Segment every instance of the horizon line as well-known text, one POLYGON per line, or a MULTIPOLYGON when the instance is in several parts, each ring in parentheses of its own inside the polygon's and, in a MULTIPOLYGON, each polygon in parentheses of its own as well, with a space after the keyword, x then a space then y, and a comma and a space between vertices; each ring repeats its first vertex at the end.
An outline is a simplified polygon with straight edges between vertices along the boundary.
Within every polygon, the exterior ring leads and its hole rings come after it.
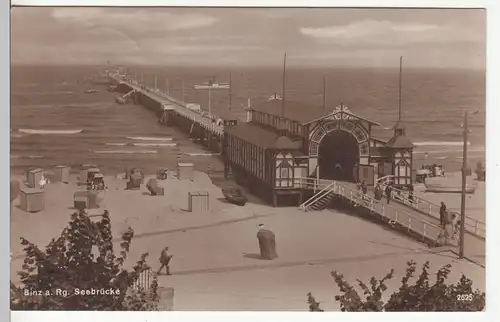
MULTIPOLYGON (((10 67, 90 67, 95 67, 104 68, 108 66, 111 68, 122 67, 162 67, 184 69, 202 68, 239 69, 272 69, 281 70, 282 66, 268 65, 263 64, 257 65, 218 65, 190 64, 162 64, 140 63, 134 63, 112 64, 108 65, 103 63, 78 63, 74 64, 68 63, 12 63, 11 61, 10 67)), ((375 66, 335 65, 293 65, 287 68, 288 70, 299 69, 323 69, 325 68, 338 69, 399 69, 399 66, 375 66)), ((479 68, 459 66, 406 66, 405 70, 409 69, 414 70, 418 69, 425 70, 458 70, 481 71, 486 71, 487 67, 483 68, 479 68)))

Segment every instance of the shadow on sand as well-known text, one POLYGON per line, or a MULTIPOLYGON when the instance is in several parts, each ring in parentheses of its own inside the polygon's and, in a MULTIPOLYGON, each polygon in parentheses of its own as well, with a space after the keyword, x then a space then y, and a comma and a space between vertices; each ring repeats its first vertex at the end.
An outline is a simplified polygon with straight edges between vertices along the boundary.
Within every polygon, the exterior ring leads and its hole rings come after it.
POLYGON ((256 253, 245 253, 244 252, 243 257, 252 259, 261 260, 262 260, 261 255, 256 253))

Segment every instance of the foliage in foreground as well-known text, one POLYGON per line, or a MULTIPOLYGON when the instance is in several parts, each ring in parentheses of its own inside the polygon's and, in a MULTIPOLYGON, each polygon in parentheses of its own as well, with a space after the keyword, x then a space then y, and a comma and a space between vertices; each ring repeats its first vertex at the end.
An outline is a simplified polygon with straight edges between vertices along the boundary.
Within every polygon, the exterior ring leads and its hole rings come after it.
MULTIPOLYGON (((380 279, 372 277, 368 285, 358 279, 357 283, 363 292, 363 296, 359 295, 355 288, 345 281, 343 275, 335 271, 331 273, 342 294, 335 296, 335 300, 340 303, 340 308, 342 312, 365 311, 482 311, 485 307, 485 293, 478 290, 473 290, 471 280, 463 275, 456 284, 445 284, 451 269, 451 265, 447 265, 438 270, 435 282, 431 282, 429 278, 429 262, 425 262, 419 276, 412 285, 410 281, 414 276, 416 269, 416 263, 411 261, 407 263, 406 275, 402 278, 402 286, 390 296, 388 301, 384 303, 383 294, 387 289, 386 282, 394 277, 394 270, 390 271, 387 275, 380 279)), ((309 311, 322 311, 320 305, 310 293, 308 295, 309 311)))
POLYGON ((122 235, 119 255, 115 255, 109 213, 105 211, 101 219, 95 222, 83 212, 73 214, 68 227, 63 230, 60 237, 51 241, 45 250, 40 250, 37 246, 22 237, 20 242, 25 246, 24 251, 26 256, 22 268, 18 273, 21 279, 21 286, 16 286, 11 281, 11 310, 157 310, 158 298, 156 277, 154 277, 148 291, 136 290, 133 286, 141 273, 149 268, 146 263, 147 253, 143 254, 130 273, 122 267, 127 256, 133 235, 130 231, 122 235), (107 294, 100 294, 81 295, 80 290, 107 290, 107 294))

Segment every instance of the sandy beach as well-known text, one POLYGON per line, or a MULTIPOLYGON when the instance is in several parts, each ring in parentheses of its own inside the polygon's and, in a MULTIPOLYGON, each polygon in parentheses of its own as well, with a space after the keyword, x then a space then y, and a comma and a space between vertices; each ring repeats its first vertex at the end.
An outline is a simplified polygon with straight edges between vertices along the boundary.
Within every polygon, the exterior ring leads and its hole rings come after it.
MULTIPOLYGON (((103 194, 103 203, 98 211, 109 209, 115 239, 131 225, 135 233, 127 264, 129 268, 145 251, 150 253, 149 263, 155 268, 159 265, 158 258, 161 248, 168 245, 174 257, 171 264, 173 276, 159 276, 160 285, 175 287, 175 310, 307 310, 306 295, 310 290, 327 310, 339 310, 333 299, 338 290, 329 274, 333 270, 341 271, 351 283, 357 278, 367 280, 372 276, 382 276, 392 268, 396 269, 396 276, 389 286, 397 287, 408 260, 415 259, 420 265, 429 260, 434 271, 448 263, 454 264, 450 280, 457 280, 462 273, 472 278, 476 288, 485 289, 485 269, 465 260, 457 260, 455 255, 448 252, 434 253, 426 246, 381 226, 352 215, 330 210, 306 213, 296 208, 272 208, 252 199, 246 206, 240 207, 226 203, 220 190, 203 172, 195 172, 193 181, 170 179, 158 182, 165 188, 165 196, 150 196, 144 184, 140 190, 125 190, 126 180, 111 176, 104 177, 107 189, 103 194), (276 234, 278 258, 271 261, 258 259, 259 248, 256 236, 258 224, 262 224, 276 234), (211 212, 207 213, 192 213, 186 211, 189 191, 207 191, 210 195, 211 212)), ((30 215, 18 208, 19 198, 12 203, 11 230, 12 272, 17 271, 22 264, 22 251, 18 238, 22 236, 43 247, 67 225, 72 212, 73 193, 84 188, 78 187, 74 175, 69 184, 54 183, 45 186, 45 210, 30 215)), ((12 281, 18 280, 13 273, 12 281)))

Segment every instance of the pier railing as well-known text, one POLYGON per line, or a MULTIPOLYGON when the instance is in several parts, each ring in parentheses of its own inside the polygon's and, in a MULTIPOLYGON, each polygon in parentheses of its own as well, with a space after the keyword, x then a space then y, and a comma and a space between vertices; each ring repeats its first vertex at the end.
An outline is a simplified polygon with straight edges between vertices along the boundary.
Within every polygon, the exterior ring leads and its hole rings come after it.
MULTIPOLYGON (((414 195, 411 198, 408 191, 400 190, 402 189, 392 188, 392 198, 396 201, 419 212, 438 219, 440 218, 439 212, 440 210, 440 205, 438 205, 422 198, 418 197, 414 195)), ((486 231, 485 223, 481 221, 466 215, 464 223, 466 231, 476 236, 484 239, 486 231)), ((452 211, 449 211, 449 213, 454 214, 460 220, 460 213, 452 211)))
POLYGON ((323 188, 317 193, 316 193, 310 198, 304 202, 299 206, 300 209, 305 210, 312 206, 317 202, 318 202, 322 199, 334 191, 334 186, 336 183, 335 181, 331 181, 331 183, 327 185, 327 186, 323 188))
POLYGON ((119 82, 127 85, 136 91, 141 93, 162 104, 172 104, 174 111, 178 114, 198 124, 207 130, 218 135, 223 135, 224 131, 224 128, 223 124, 218 124, 214 123, 213 116, 209 115, 208 117, 195 112, 187 108, 185 103, 166 94, 157 89, 152 89, 139 83, 135 80, 124 78, 118 75, 111 75, 112 78, 119 82))
POLYGON ((423 241, 436 241, 442 231, 441 227, 423 219, 421 217, 388 205, 381 201, 377 200, 354 189, 345 184, 329 180, 310 178, 301 178, 303 188, 315 189, 319 190, 318 195, 323 194, 327 191, 331 192, 342 198, 346 199, 358 206, 363 207, 380 216, 384 220, 394 227, 400 226, 420 236, 423 241))
MULTIPOLYGON (((438 219, 440 218, 439 211, 441 206, 414 195, 410 197, 409 192, 393 187, 392 192, 392 197, 395 201, 405 205, 419 212, 438 219)), ((485 223, 481 221, 466 215, 464 223, 467 232, 484 239, 486 231, 485 223)), ((390 175, 379 178, 376 183, 380 184, 383 189, 390 183, 394 182, 394 175, 390 175)), ((449 212, 460 218, 460 214, 458 212, 450 211, 449 212)))

